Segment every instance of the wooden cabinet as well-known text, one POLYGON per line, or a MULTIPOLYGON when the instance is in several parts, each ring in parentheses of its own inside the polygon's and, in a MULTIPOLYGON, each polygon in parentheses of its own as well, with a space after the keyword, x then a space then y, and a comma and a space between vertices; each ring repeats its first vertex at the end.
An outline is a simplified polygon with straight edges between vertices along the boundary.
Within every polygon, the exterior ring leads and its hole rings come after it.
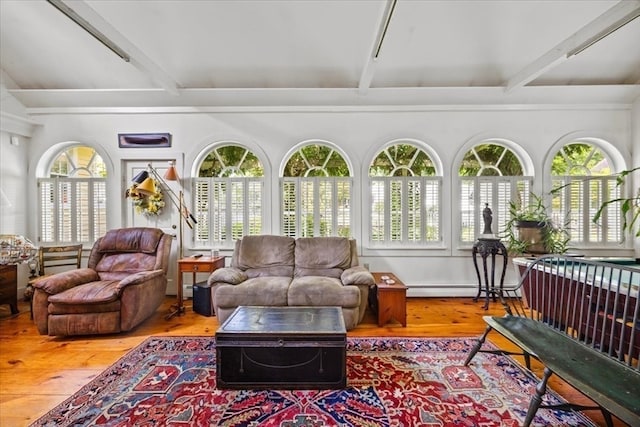
POLYGON ((389 272, 383 273, 378 273, 374 272, 373 274, 376 284, 375 288, 377 303, 378 325, 382 326, 392 319, 394 319, 402 324, 406 328, 406 296, 407 286, 402 283, 394 274, 389 272))
POLYGON ((0 265, 0 304, 9 304, 13 315, 18 313, 17 299, 17 265, 0 265))

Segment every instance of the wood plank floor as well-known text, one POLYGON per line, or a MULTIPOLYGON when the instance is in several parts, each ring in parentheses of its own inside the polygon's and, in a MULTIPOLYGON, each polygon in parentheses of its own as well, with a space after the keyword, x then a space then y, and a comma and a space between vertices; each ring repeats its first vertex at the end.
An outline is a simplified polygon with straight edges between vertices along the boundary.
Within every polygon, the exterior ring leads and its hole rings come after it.
MULTIPOLYGON (((60 338, 39 335, 30 319, 28 303, 20 302, 20 314, 12 316, 7 306, 0 306, 0 426, 26 426, 71 395, 150 335, 198 336, 213 336, 218 326, 217 318, 201 316, 191 310, 191 301, 186 301, 187 309, 186 315, 166 321, 164 317, 174 299, 167 298, 162 308, 153 316, 133 331, 116 335, 88 337, 60 338)), ((488 311, 482 310, 482 304, 472 302, 471 298, 409 298, 407 304, 407 328, 393 322, 379 328, 373 314, 368 312, 362 324, 347 334, 351 336, 439 336, 443 337, 464 336, 478 336, 486 328, 481 316, 488 314, 503 314, 499 304, 493 303, 488 311)), ((588 404, 589 400, 559 379, 552 377, 551 387, 569 400, 588 404)), ((515 348, 507 341, 494 332, 489 339, 502 348, 515 348)), ((605 424, 599 411, 588 411, 588 415, 601 426, 605 424)), ((540 376, 540 366, 534 364, 534 370, 540 376)), ((625 426, 617 418, 615 426, 625 426)))

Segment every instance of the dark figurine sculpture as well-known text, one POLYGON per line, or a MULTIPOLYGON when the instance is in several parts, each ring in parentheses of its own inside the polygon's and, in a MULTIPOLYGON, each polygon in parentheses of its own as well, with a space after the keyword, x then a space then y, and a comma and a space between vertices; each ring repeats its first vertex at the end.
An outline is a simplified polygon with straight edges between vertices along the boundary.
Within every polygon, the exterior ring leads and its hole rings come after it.
POLYGON ((490 208, 488 207, 488 203, 485 203, 485 207, 483 211, 484 226, 484 230, 482 234, 487 235, 492 235, 493 233, 491 229, 492 221, 492 212, 490 208))

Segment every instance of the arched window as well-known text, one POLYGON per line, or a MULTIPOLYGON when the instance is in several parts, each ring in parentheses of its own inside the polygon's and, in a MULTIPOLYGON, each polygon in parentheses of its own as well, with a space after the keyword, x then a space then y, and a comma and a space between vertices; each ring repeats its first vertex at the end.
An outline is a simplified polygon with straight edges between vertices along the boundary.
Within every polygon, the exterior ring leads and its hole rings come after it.
POLYGON ((524 167, 520 159, 514 151, 502 141, 488 140, 476 145, 466 152, 461 162, 458 173, 460 180, 461 190, 460 194, 461 228, 460 239, 462 243, 469 243, 474 242, 483 230, 481 213, 486 204, 491 209, 493 214, 492 228, 493 234, 499 234, 505 227, 509 213, 509 201, 515 201, 517 205, 528 204, 532 178, 524 175, 524 167))
POLYGON ((282 180, 282 219, 281 228, 283 235, 294 237, 336 236, 351 237, 352 224, 350 207, 351 203, 351 171, 343 156, 333 147, 323 142, 311 142, 304 145, 291 154, 284 166, 282 180))
POLYGON ((194 178, 195 204, 194 214, 197 220, 194 235, 196 245, 218 247, 231 247, 234 241, 245 235, 254 235, 261 234, 263 229, 263 209, 264 169, 262 163, 255 154, 245 147, 237 144, 224 144, 213 148, 204 158, 199 167, 197 178, 194 178))
POLYGON ((78 145, 67 148, 59 153, 53 161, 48 171, 48 177, 38 178, 40 219, 40 233, 39 240, 44 243, 56 244, 61 243, 81 243, 89 245, 106 233, 107 224, 106 217, 106 179, 107 175, 106 166, 101 156, 91 147, 78 145))
POLYGON ((615 171, 606 153, 597 146, 587 142, 575 141, 563 145, 553 157, 551 165, 551 175, 553 186, 552 210, 553 220, 559 220, 565 218, 569 220, 569 231, 572 245, 581 246, 617 244, 622 240, 621 217, 621 211, 619 202, 610 203, 602 213, 600 220, 596 225, 592 220, 603 202, 621 197, 622 188, 616 185, 616 177, 612 175, 615 171))
POLYGON ((371 192, 370 240, 372 245, 389 245, 400 244, 404 246, 415 244, 422 244, 441 241, 441 177, 437 175, 436 167, 429 154, 415 144, 403 141, 395 143, 385 148, 378 153, 369 167, 369 176, 371 192))

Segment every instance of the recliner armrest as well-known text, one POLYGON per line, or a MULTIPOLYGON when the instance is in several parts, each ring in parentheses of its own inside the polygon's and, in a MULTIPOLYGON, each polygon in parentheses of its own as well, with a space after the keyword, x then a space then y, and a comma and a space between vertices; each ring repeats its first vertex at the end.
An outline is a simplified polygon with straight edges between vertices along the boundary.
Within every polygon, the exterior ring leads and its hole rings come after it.
POLYGON ((126 277, 119 282, 117 288, 119 292, 124 288, 128 286, 137 285, 144 283, 154 278, 163 276, 164 274, 163 270, 159 269, 157 270, 137 272, 126 277))
POLYGON ((99 280, 98 274, 95 270, 88 268, 81 268, 55 274, 44 278, 33 283, 34 288, 39 289, 50 295, 52 295, 60 293, 77 286, 94 281, 99 280))
POLYGON ((355 266, 347 269, 342 272, 341 276, 341 280, 344 285, 374 285, 375 281, 373 275, 363 266, 355 266))
POLYGON ((237 268, 233 267, 224 267, 216 270, 211 274, 207 281, 207 283, 211 286, 217 283, 227 283, 235 285, 239 284, 243 282, 248 279, 247 274, 243 271, 237 268))

